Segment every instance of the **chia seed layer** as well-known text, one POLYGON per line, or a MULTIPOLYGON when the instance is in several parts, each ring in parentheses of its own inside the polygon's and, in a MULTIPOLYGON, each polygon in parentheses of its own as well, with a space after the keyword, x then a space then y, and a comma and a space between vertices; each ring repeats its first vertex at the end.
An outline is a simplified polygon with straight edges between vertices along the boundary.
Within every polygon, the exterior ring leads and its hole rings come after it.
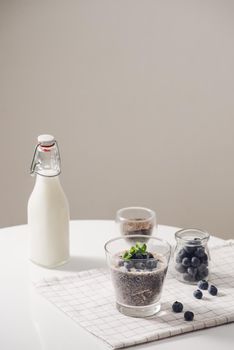
POLYGON ((164 280, 167 270, 167 265, 163 257, 154 255, 154 258, 158 260, 157 268, 152 270, 153 271, 148 270, 140 271, 133 268, 129 271, 124 268, 126 267, 113 265, 111 267, 111 274, 113 282, 115 288, 116 298, 119 303, 131 306, 146 306, 154 303, 160 300, 161 293, 164 280))
MULTIPOLYGON (((131 221, 125 222, 122 225, 122 230, 121 228, 122 233, 124 236, 129 235, 142 235, 151 236, 153 232, 154 224, 154 222, 148 221, 141 221, 144 219, 138 218, 135 219, 131 221)), ((132 239, 127 239, 130 240, 132 239)))

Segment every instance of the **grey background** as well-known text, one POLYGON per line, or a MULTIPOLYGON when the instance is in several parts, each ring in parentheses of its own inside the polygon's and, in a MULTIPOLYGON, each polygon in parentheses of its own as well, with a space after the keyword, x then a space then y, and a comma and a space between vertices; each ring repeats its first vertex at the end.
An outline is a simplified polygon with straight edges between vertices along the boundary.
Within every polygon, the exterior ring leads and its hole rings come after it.
POLYGON ((117 209, 124 206, 137 205, 150 207, 157 212, 159 223, 184 227, 194 226, 203 228, 224 238, 234 237, 233 195, 234 191, 234 137, 234 101, 233 97, 234 77, 234 1, 140 0, 40 0, 0 0, 0 63, 1 173, 0 226, 4 226, 26 223, 27 200, 33 187, 34 179, 29 176, 29 169, 37 135, 43 133, 50 133, 56 136, 60 146, 63 172, 61 179, 70 204, 71 218, 76 219, 92 218, 113 219, 117 209))

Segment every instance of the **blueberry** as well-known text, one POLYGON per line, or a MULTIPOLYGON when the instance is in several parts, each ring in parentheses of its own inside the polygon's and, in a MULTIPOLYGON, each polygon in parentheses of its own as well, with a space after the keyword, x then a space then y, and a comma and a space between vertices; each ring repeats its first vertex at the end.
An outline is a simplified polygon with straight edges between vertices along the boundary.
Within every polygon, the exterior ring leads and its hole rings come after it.
POLYGON ((188 255, 184 248, 182 248, 178 253, 178 254, 181 258, 182 259, 187 256, 188 256, 188 255))
POLYGON ((139 253, 135 253, 132 255, 132 259, 138 259, 136 260, 141 259, 146 259, 146 254, 139 253))
POLYGON ((216 296, 218 292, 218 290, 214 285, 210 285, 208 289, 208 291, 211 295, 216 296))
POLYGON ((200 260, 195 256, 193 257, 192 257, 191 261, 191 265, 194 267, 198 267, 200 264, 200 260))
POLYGON ((206 264, 202 263, 198 268, 198 271, 202 273, 203 272, 207 269, 207 268, 206 264))
POLYGON ((189 282, 191 282, 195 280, 195 277, 191 275, 188 273, 184 273, 183 276, 184 281, 189 282))
POLYGON ((202 291, 198 289, 199 290, 195 290, 193 293, 193 296, 198 299, 201 299, 203 295, 202 291))
POLYGON ((175 261, 177 262, 175 263, 181 263, 183 259, 183 257, 179 254, 177 254, 176 257, 175 261))
POLYGON ((186 267, 184 267, 181 263, 177 263, 175 266, 175 268, 178 272, 182 273, 186 272, 186 267))
POLYGON ((203 279, 202 275, 201 277, 198 271, 195 277, 195 281, 197 281, 197 282, 201 280, 202 277, 203 279))
POLYGON ((182 312, 183 308, 183 304, 181 302, 175 301, 172 306, 172 310, 176 313, 178 313, 182 312))
POLYGON ((146 254, 146 258, 149 259, 150 259, 154 258, 153 254, 149 252, 146 254))
POLYGON ((208 256, 205 252, 203 256, 201 259, 202 262, 206 264, 208 264, 208 256))
POLYGON ((199 289, 206 290, 208 289, 208 282, 205 280, 200 280, 197 285, 199 289))
POLYGON ((190 259, 188 257, 184 257, 186 258, 183 258, 182 263, 183 266, 185 267, 189 267, 190 265, 190 259))
POLYGON ((192 321, 194 317, 194 313, 190 311, 186 311, 184 314, 184 319, 187 321, 192 321))
POLYGON ((129 260, 130 261, 126 261, 124 262, 124 266, 128 271, 132 270, 130 269, 133 268, 134 264, 133 261, 129 260))
POLYGON ((178 254, 182 255, 187 253, 185 251, 184 248, 181 248, 178 253, 178 254))
POLYGON ((189 267, 187 270, 187 272, 190 276, 195 277, 197 273, 197 268, 189 267))
POLYGON ((187 253, 186 253, 184 249, 181 249, 178 254, 177 254, 175 259, 176 263, 181 263, 182 261, 185 257, 189 257, 187 253))
POLYGON ((135 268, 138 270, 144 270, 146 266, 145 263, 141 262, 135 262, 135 268))
POLYGON ((206 254, 205 251, 204 247, 198 247, 194 253, 195 256, 199 258, 203 258, 205 255, 206 254))
POLYGON ((208 268, 206 267, 204 270, 200 271, 199 271, 198 275, 200 278, 200 280, 202 280, 206 278, 208 276, 209 272, 208 268))
POLYGON ((184 247, 184 250, 190 255, 194 253, 196 249, 195 247, 188 245, 184 247))
POLYGON ((124 260, 119 260, 118 263, 119 268, 120 267, 124 266, 124 260))
POLYGON ((201 280, 205 279, 206 277, 205 278, 203 274, 198 272, 196 276, 196 281, 199 282, 201 280))
POLYGON ((209 271, 206 265, 202 264, 198 267, 197 279, 198 281, 206 279, 209 273, 209 271))
POLYGON ((153 259, 149 259, 151 260, 147 260, 146 263, 146 268, 150 270, 155 269, 157 266, 157 260, 153 259))

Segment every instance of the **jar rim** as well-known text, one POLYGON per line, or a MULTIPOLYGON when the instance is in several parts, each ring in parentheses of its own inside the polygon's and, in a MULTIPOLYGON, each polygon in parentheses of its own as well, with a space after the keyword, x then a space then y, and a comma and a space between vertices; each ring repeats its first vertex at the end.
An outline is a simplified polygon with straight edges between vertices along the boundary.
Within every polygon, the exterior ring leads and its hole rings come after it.
MULTIPOLYGON (((193 232, 196 234, 197 233, 198 233, 198 237, 196 238, 199 238, 200 242, 203 242, 209 240, 210 236, 210 234, 206 231, 202 229, 196 228, 185 228, 187 229, 182 229, 176 232, 175 234, 175 238, 178 240, 183 239, 187 244, 189 241, 193 241, 195 240, 190 237, 186 237, 186 233, 193 232), (202 234, 202 238, 201 236, 202 234)), ((191 245, 194 245, 194 243, 191 243, 191 245)))
POLYGON ((151 220, 155 220, 156 216, 156 214, 154 210, 144 207, 133 206, 131 207, 125 207, 117 210, 116 215, 116 219, 120 222, 136 222, 136 220, 135 218, 127 217, 126 215, 129 211, 133 210, 140 210, 143 212, 147 213, 149 216, 147 217, 143 217, 137 220, 137 222, 147 222, 151 220))

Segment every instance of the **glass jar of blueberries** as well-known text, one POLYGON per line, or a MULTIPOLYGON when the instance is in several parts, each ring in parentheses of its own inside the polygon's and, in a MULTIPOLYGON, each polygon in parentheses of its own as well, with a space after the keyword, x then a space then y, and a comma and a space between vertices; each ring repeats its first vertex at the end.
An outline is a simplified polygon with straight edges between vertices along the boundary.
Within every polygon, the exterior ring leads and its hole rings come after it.
POLYGON ((183 229, 175 233, 176 243, 177 241, 176 247, 174 253, 174 263, 176 278, 180 281, 191 284, 195 284, 201 280, 208 280, 209 276, 210 264, 210 257, 208 247, 208 241, 210 237, 209 233, 205 231, 198 229, 183 229))

